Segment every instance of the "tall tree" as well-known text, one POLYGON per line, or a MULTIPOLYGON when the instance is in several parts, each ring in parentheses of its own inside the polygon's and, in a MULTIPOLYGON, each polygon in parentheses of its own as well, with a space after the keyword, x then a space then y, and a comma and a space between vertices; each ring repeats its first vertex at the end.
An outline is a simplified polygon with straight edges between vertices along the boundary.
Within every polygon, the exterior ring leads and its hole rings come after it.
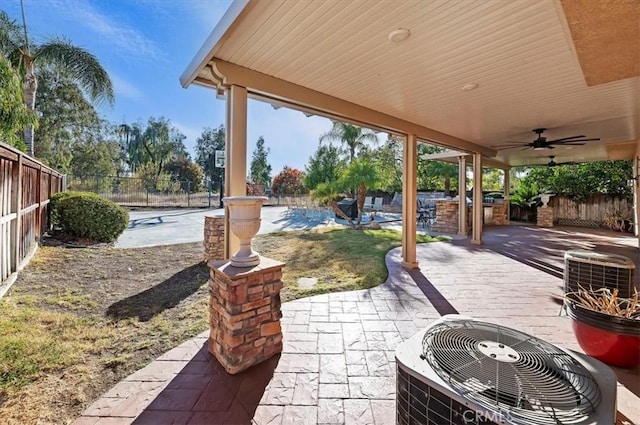
POLYGON ((250 178, 253 183, 260 185, 263 189, 269 187, 271 182, 271 176, 272 168, 268 161, 268 154, 270 153, 270 149, 265 147, 264 137, 260 136, 257 141, 255 150, 252 154, 252 159, 250 165, 250 178))
POLYGON ((304 175, 300 170, 292 168, 288 166, 284 166, 282 171, 273 178, 272 185, 272 192, 276 195, 291 195, 304 193, 305 189, 302 183, 304 175))
MULTIPOLYGON (((0 30, 0 36, 4 38, 0 43, 6 51, 9 58, 15 67, 19 69, 23 77, 23 93, 25 105, 31 110, 35 110, 39 70, 44 66, 51 66, 65 71, 93 102, 107 101, 112 104, 114 99, 114 93, 110 78, 95 56, 86 50, 73 45, 68 41, 59 37, 54 37, 45 42, 38 44, 29 38, 24 9, 24 4, 21 0, 22 14, 22 31, 15 33, 15 22, 4 18, 0 19, 0 23, 4 28, 0 30)), ((34 155, 34 125, 27 125, 24 130, 24 142, 30 155, 34 155)))
POLYGON ((625 182, 632 177, 632 160, 620 160, 618 161, 602 161, 572 165, 564 165, 552 167, 542 166, 515 170, 518 172, 527 174, 521 179, 521 185, 538 188, 540 194, 548 192, 565 195, 575 200, 580 201, 591 195, 602 194, 631 197, 632 192, 625 182))
POLYGON ((215 150, 225 150, 225 129, 223 125, 218 126, 220 127, 214 129, 209 127, 205 128, 200 136, 196 140, 196 157, 195 161, 200 165, 205 175, 212 181, 221 181, 224 172, 224 168, 217 168, 215 162, 215 150))
POLYGON ((72 151, 71 170, 74 176, 88 177, 91 176, 113 176, 117 174, 118 170, 119 145, 115 140, 97 139, 92 138, 81 143, 73 144, 72 151))
POLYGON ((361 224, 362 215, 364 207, 365 196, 368 189, 378 189, 381 179, 374 163, 364 158, 359 158, 350 163, 341 177, 342 186, 344 189, 351 188, 355 188, 355 194, 358 210, 358 215, 357 224, 361 224))
MULTIPOLYGON (((449 196, 452 184, 457 184, 458 178, 458 165, 436 160, 423 160, 418 163, 417 175, 419 188, 440 189, 444 190, 445 196, 449 196)), ((425 154, 438 153, 445 150, 435 146, 424 144, 418 145, 418 155, 425 154)))
POLYGON ((390 137, 381 147, 372 153, 371 158, 375 165, 381 178, 380 185, 381 190, 390 193, 402 190, 403 158, 403 149, 402 142, 390 137))
POLYGON ((188 157, 184 143, 185 137, 179 130, 172 126, 169 120, 163 117, 158 118, 150 117, 147 122, 146 126, 139 123, 133 124, 130 128, 128 138, 129 161, 136 173, 142 166, 146 166, 145 173, 150 174, 149 167, 152 167, 156 176, 160 176, 166 163, 175 158, 188 157))
POLYGON ((180 182, 180 188, 184 191, 193 193, 200 191, 203 174, 201 168, 197 163, 193 163, 189 158, 184 157, 180 157, 171 160, 164 165, 164 170, 170 177, 174 181, 180 182))
POLYGON ((19 132, 24 129, 27 125, 33 125, 36 121, 36 116, 33 112, 28 110, 24 104, 22 97, 22 90, 18 73, 14 70, 9 62, 0 51, 0 81, 3 81, 0 85, 0 141, 16 147, 21 150, 27 150, 21 137, 18 137, 19 132))
POLYGON ((51 167, 65 173, 70 173, 74 145, 92 139, 100 139, 101 137, 96 136, 96 132, 104 134, 106 130, 106 122, 101 122, 93 106, 86 100, 78 87, 66 72, 45 67, 40 70, 38 97, 36 104, 36 108, 41 115, 38 128, 35 134, 34 147, 38 158, 51 167))
POLYGON ((342 122, 334 121, 332 129, 320 136, 320 143, 327 142, 338 141, 347 147, 349 162, 351 162, 355 159, 357 151, 365 147, 368 141, 369 142, 376 144, 378 141, 377 135, 371 130, 342 122))
POLYGON ((493 191, 498 192, 503 190, 504 180, 504 174, 503 170, 492 168, 484 168, 482 174, 482 186, 484 190, 493 191))
POLYGON ((303 181, 304 186, 310 190, 316 189, 319 184, 324 183, 336 182, 340 178, 341 171, 345 164, 340 158, 338 150, 335 146, 331 146, 321 145, 309 159, 309 163, 305 167, 305 175, 303 181))

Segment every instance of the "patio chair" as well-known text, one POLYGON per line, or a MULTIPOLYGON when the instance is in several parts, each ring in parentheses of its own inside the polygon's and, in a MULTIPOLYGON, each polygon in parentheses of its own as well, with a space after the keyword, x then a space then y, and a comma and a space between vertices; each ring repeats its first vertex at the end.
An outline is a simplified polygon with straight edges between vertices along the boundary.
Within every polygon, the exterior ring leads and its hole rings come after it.
POLYGON ((372 211, 374 207, 373 197, 367 196, 365 199, 363 207, 363 211, 372 211))
POLYGON ((374 199, 374 203, 371 210, 376 211, 382 212, 383 210, 383 198, 381 197, 377 197, 374 199))

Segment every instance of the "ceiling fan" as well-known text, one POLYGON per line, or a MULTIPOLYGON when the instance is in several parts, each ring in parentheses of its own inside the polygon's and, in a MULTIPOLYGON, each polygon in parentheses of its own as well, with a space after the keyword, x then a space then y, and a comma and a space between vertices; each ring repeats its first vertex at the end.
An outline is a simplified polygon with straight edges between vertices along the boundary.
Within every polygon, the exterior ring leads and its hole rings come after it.
POLYGON ((577 163, 578 162, 572 161, 566 162, 562 162, 558 163, 554 161, 555 156, 549 156, 550 160, 546 165, 549 167, 553 167, 563 165, 576 165, 577 163))
POLYGON ((601 140, 598 138, 587 139, 585 135, 580 135, 551 140, 547 140, 542 134, 547 128, 538 128, 531 131, 537 134, 538 138, 529 143, 510 143, 502 145, 494 146, 493 147, 500 150, 503 149, 509 149, 521 147, 524 149, 532 148, 535 150, 552 149, 556 146, 577 146, 584 145, 584 142, 601 140))

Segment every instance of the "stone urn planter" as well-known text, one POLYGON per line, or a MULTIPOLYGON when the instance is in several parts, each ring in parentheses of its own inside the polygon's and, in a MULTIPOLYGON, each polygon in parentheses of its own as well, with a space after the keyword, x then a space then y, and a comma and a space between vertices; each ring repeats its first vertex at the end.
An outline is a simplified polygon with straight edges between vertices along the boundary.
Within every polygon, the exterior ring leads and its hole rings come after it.
POLYGON ((551 197, 555 195, 556 194, 550 193, 543 193, 545 194, 540 194, 540 198, 543 205, 541 206, 543 207, 547 207, 551 197))
POLYGON ((224 197, 223 201, 229 212, 229 217, 230 229, 240 240, 240 247, 239 251, 231 256, 231 265, 237 267, 251 267, 260 264, 260 258, 257 252, 252 249, 251 244, 253 238, 257 233, 261 224, 261 210, 263 203, 269 198, 258 196, 236 196, 234 197, 224 197))

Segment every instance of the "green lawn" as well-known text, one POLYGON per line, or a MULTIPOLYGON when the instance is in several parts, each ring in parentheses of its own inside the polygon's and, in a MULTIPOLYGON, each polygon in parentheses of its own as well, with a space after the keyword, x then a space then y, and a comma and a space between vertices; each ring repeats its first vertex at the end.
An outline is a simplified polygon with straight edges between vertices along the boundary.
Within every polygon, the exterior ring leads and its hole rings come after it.
MULTIPOLYGON (((384 260, 387 252, 391 249, 401 245, 401 232, 386 229, 376 230, 361 230, 337 228, 328 228, 310 232, 282 232, 263 235, 256 239, 254 246, 260 254, 286 263, 283 275, 284 287, 281 294, 283 301, 330 292, 371 288, 384 282, 388 276, 384 260), (317 278, 318 283, 307 289, 301 288, 297 280, 301 278, 317 278)), ((417 241, 423 243, 449 239, 441 237, 436 238, 425 235, 417 235, 417 241)))

